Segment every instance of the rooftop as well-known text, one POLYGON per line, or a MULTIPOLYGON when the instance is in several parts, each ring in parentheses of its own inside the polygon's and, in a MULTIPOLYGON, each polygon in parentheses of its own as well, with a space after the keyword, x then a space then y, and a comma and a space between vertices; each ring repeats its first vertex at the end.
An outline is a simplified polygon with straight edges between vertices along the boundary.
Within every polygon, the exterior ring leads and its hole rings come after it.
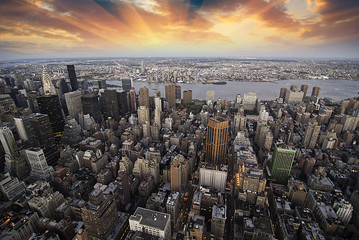
POLYGON ((133 215, 131 215, 130 220, 139 222, 141 225, 145 225, 154 228, 162 230, 164 230, 167 224, 169 224, 170 220, 170 215, 164 213, 151 210, 144 208, 138 207, 133 215))

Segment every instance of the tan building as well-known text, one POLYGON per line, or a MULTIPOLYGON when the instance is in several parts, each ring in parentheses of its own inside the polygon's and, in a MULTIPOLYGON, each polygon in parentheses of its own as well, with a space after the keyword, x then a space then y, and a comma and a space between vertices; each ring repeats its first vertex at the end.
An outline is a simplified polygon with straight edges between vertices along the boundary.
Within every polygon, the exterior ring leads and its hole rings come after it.
POLYGON ((206 145, 206 158, 208 163, 219 165, 220 164, 224 164, 226 159, 227 154, 228 134, 228 120, 221 117, 217 117, 215 118, 210 118, 208 122, 207 128, 206 145))
POLYGON ((165 86, 165 90, 166 100, 168 103, 169 108, 174 108, 176 105, 176 88, 174 84, 170 84, 165 86))
POLYGON ((192 90, 186 89, 188 90, 184 90, 183 93, 183 104, 190 104, 192 101, 192 90))
POLYGON ((148 108, 149 108, 149 91, 147 87, 145 86, 141 88, 140 87, 139 94, 139 106, 144 106, 148 108))

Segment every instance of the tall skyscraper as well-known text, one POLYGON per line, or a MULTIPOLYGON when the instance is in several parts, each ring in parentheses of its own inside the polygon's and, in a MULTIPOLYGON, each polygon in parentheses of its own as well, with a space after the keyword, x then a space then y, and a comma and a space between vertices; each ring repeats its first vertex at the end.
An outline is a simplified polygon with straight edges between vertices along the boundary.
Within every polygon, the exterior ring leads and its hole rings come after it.
POLYGON ((120 114, 124 115, 128 113, 129 111, 129 96, 128 92, 127 92, 123 90, 117 90, 118 103, 119 105, 120 114))
POLYGON ((127 78, 123 78, 122 81, 122 89, 125 91, 130 91, 133 86, 133 82, 132 79, 127 78))
POLYGON ((94 119, 97 123, 101 122, 102 118, 101 116, 100 107, 98 99, 98 97, 96 94, 92 93, 93 94, 83 95, 81 96, 81 100, 84 114, 90 114, 94 119))
POLYGON ((320 88, 321 87, 313 87, 311 96, 314 97, 318 97, 319 96, 320 88))
POLYGON ((289 176, 295 156, 296 150, 291 148, 288 146, 282 148, 277 146, 275 143, 274 148, 274 152, 272 160, 271 171, 271 178, 281 182, 285 182, 289 176))
POLYGON ((72 90, 72 91, 76 91, 78 89, 78 85, 75 69, 74 65, 67 65, 67 68, 69 77, 72 90))
POLYGON ((303 98, 304 96, 305 98, 308 90, 308 85, 301 85, 301 90, 304 94, 303 98))
POLYGON ((184 90, 183 93, 183 104, 188 104, 192 103, 192 90, 186 89, 188 90, 184 90))
POLYGON ((49 117, 50 121, 53 131, 55 139, 57 139, 61 138, 65 123, 64 122, 63 114, 61 108, 59 100, 57 96, 58 95, 47 95, 43 96, 39 96, 36 100, 41 114, 47 114, 49 117))
POLYGON ((303 140, 303 147, 306 148, 313 149, 315 146, 316 142, 317 142, 321 127, 317 122, 313 123, 308 123, 303 140))
POLYGON ((206 95, 206 100, 208 106, 211 102, 213 105, 215 98, 215 90, 207 90, 206 95))
POLYGON ((129 95, 130 95, 130 108, 131 112, 136 112, 137 110, 137 103, 136 92, 134 87, 131 87, 129 95))
POLYGON ((65 93, 65 98, 68 111, 70 118, 74 118, 74 119, 78 120, 79 118, 78 114, 83 111, 82 106, 81 98, 82 94, 81 91, 72 91, 74 92, 65 93))
POLYGON ((174 108, 176 105, 176 88, 174 84, 169 84, 165 86, 165 90, 166 100, 168 103, 169 108, 174 108))
POLYGON ((149 91, 147 87, 145 86, 141 88, 140 87, 139 94, 139 106, 144 106, 148 108, 149 108, 149 91))
POLYGON ((210 118, 208 122, 207 128, 206 141, 206 158, 208 163, 219 165, 225 163, 227 152, 228 137, 228 133, 229 121, 221 117, 216 117, 214 118, 210 118))
POLYGON ((101 103, 105 119, 106 119, 109 117, 111 117, 117 120, 118 120, 120 111, 119 112, 118 96, 116 90, 104 90, 104 91, 101 96, 101 103))
POLYGON ((56 90, 54 86, 46 69, 44 65, 43 67, 42 72, 42 82, 44 93, 52 94, 56 94, 56 90))
POLYGON ((175 87, 175 96, 176 100, 180 100, 181 98, 181 86, 176 84, 175 87))
POLYGON ((286 94, 287 90, 288 92, 287 88, 282 88, 281 87, 280 92, 279 98, 282 98, 284 101, 286 94))

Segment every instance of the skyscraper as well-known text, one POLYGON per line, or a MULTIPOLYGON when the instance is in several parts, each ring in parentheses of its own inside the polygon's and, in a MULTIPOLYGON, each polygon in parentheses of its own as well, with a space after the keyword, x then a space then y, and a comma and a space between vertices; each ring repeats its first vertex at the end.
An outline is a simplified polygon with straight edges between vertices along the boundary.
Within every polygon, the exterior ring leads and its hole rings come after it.
POLYGON ((206 101, 208 106, 211 102, 212 104, 214 103, 215 95, 215 90, 207 90, 206 95, 206 101))
POLYGON ((118 96, 116 90, 104 90, 104 91, 101 96, 101 99, 102 107, 105 119, 106 119, 109 117, 111 117, 117 120, 119 117, 120 110, 119 112, 118 96))
POLYGON ((176 100, 180 100, 181 98, 181 86, 176 84, 175 87, 175 96, 176 100))
POLYGON ((150 121, 149 113, 149 109, 148 108, 144 106, 140 106, 138 109, 138 121, 141 126, 143 124, 150 121))
POLYGON ((296 150, 291 148, 288 146, 282 147, 284 148, 278 147, 276 143, 274 146, 274 152, 272 160, 271 171, 271 178, 281 182, 285 182, 289 176, 295 156, 296 150))
POLYGON ((148 108, 149 108, 149 91, 147 87, 145 86, 141 88, 140 87, 139 94, 139 106, 144 106, 148 108))
POLYGON ((78 120, 79 117, 78 114, 83 111, 82 106, 81 97, 82 95, 81 91, 72 91, 74 92, 65 93, 65 98, 68 111, 70 118, 74 118, 74 119, 78 120))
POLYGON ((127 92, 123 90, 117 90, 117 95, 119 107, 120 114, 124 115, 129 112, 129 101, 128 92, 127 92))
POLYGON ((208 122, 207 128, 206 141, 206 158, 208 163, 219 165, 225 163, 227 152, 228 137, 228 133, 229 121, 221 117, 216 117, 214 118, 210 118, 208 122))
POLYGON ((42 72, 42 81, 43 89, 45 94, 47 93, 52 94, 56 94, 56 90, 54 86, 46 69, 44 65, 43 67, 42 72))
POLYGON ((321 87, 313 87, 311 96, 314 97, 318 97, 319 96, 320 88, 321 87))
POLYGON ((304 94, 303 98, 304 97, 305 99, 308 89, 308 85, 301 85, 301 90, 304 94))
POLYGON ((192 90, 186 89, 188 90, 184 90, 183 93, 183 104, 188 104, 192 103, 192 90))
POLYGON ((65 124, 59 100, 57 96, 58 95, 47 95, 43 96, 39 96, 36 100, 41 114, 47 114, 49 117, 50 121, 53 131, 55 139, 57 139, 61 138, 64 127, 65 124))
POLYGON ((137 108, 137 103, 136 92, 134 87, 131 87, 130 92, 130 108, 131 112, 136 112, 137 108))
POLYGON ((45 155, 42 149, 40 148, 31 148, 25 150, 26 158, 27 158, 31 168, 31 176, 42 180, 49 181, 51 180, 53 173, 53 168, 48 166, 45 155))
POLYGON ((76 91, 78 89, 78 85, 75 69, 74 65, 67 65, 67 68, 69 77, 72 90, 72 91, 76 91))
POLYGON ((174 108, 176 105, 176 88, 174 84, 169 84, 165 86, 165 90, 166 100, 168 103, 169 108, 174 108))
POLYGON ((308 123, 303 140, 303 147, 313 149, 315 146, 316 142, 317 142, 321 127, 317 122, 313 123, 308 123))
POLYGON ((132 79, 127 78, 123 78, 122 81, 122 89, 125 91, 130 91, 133 86, 133 84, 132 79))
POLYGON ((286 94, 287 90, 288 92, 287 88, 282 88, 281 87, 280 92, 279 98, 282 98, 284 101, 286 94))
POLYGON ((81 96, 81 100, 84 114, 90 114, 94 119, 97 123, 101 122, 102 118, 101 117, 100 107, 97 94, 92 93, 94 94, 83 95, 81 96))

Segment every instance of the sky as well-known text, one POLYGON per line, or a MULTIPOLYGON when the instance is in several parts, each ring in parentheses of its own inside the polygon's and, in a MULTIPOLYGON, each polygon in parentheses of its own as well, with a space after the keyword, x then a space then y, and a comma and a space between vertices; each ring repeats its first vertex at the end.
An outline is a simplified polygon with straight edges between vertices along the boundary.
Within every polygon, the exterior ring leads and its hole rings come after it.
POLYGON ((359 58, 359 0, 0 0, 0 59, 91 57, 262 57, 352 58, 359 58))

